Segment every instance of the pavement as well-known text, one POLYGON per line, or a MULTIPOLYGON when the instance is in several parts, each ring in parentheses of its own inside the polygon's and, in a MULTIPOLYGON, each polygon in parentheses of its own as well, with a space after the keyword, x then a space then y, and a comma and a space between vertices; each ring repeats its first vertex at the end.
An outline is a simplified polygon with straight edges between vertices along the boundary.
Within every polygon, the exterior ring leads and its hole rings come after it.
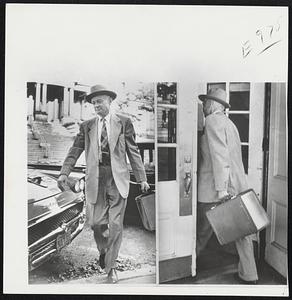
MULTIPOLYGON (((119 280, 118 284, 155 284, 156 282, 155 267, 151 266, 147 267, 145 267, 141 269, 118 272, 118 276, 119 280)), ((88 283, 97 284, 107 284, 107 275, 105 274, 101 276, 100 273, 99 275, 95 275, 90 277, 91 278, 85 278, 73 280, 61 283, 64 284, 90 284, 88 283)))

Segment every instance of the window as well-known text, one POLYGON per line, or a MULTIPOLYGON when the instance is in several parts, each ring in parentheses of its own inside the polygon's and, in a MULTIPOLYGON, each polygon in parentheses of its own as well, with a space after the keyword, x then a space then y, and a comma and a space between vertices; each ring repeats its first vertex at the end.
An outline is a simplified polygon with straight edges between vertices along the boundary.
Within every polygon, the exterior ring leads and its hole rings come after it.
POLYGON ((158 83, 157 86, 157 103, 160 104, 177 104, 177 87, 176 83, 170 82, 165 82, 163 83, 158 83))
POLYGON ((249 111, 250 103, 250 84, 248 83, 230 83, 229 94, 229 104, 231 105, 231 109, 237 111, 249 111))
POLYGON ((157 84, 156 88, 157 100, 157 125, 158 169, 158 181, 165 181, 176 180, 176 173, 177 138, 177 84, 172 82, 162 82, 157 84))
POLYGON ((165 181, 176 180, 176 148, 166 147, 168 148, 158 148, 158 181, 165 181))
POLYGON ((239 132, 240 138, 242 143, 248 143, 249 139, 249 114, 232 114, 232 110, 229 114, 229 117, 233 122, 236 126, 239 132))
POLYGON ((209 91, 209 89, 214 88, 220 88, 226 91, 226 83, 208 83, 207 86, 207 91, 209 91))
POLYGON ((158 106, 157 109, 157 119, 158 139, 158 143, 176 143, 176 109, 158 106))

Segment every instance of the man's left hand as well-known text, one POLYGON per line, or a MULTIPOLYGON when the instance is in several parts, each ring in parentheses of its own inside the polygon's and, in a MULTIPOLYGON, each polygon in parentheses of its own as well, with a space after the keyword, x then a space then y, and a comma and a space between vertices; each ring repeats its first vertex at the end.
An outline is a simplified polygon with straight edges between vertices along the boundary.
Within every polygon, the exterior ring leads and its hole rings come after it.
POLYGON ((146 181, 142 181, 140 184, 142 193, 145 192, 146 192, 150 189, 149 185, 146 181))

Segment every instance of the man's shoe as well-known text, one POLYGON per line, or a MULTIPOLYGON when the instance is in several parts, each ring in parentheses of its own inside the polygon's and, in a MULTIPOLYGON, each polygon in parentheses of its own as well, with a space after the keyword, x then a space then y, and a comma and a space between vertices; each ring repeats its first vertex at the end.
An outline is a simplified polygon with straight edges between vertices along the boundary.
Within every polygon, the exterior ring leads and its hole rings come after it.
POLYGON ((108 274, 107 278, 107 282, 113 284, 114 284, 118 282, 118 277, 117 272, 115 268, 112 268, 108 274))
POLYGON ((235 273, 234 278, 237 282, 241 284, 252 285, 256 285, 258 284, 258 280, 247 281, 242 279, 242 277, 241 279, 237 273, 236 275, 235 273))
POLYGON ((106 268, 105 267, 105 258, 106 252, 104 252, 100 254, 99 259, 99 264, 102 269, 106 268))

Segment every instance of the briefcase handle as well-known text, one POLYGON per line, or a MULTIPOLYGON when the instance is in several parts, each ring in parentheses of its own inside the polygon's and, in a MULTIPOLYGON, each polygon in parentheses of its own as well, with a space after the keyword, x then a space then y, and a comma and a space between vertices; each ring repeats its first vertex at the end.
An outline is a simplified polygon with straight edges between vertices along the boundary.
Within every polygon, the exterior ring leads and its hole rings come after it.
POLYGON ((232 200, 230 199, 234 198, 234 196, 230 194, 229 194, 227 195, 226 195, 221 198, 220 198, 218 202, 221 204, 226 202, 227 201, 232 200))
POLYGON ((225 197, 220 198, 218 202, 216 202, 216 204, 209 209, 211 210, 220 205, 236 197, 236 196, 229 194, 227 195, 223 196, 225 197))

